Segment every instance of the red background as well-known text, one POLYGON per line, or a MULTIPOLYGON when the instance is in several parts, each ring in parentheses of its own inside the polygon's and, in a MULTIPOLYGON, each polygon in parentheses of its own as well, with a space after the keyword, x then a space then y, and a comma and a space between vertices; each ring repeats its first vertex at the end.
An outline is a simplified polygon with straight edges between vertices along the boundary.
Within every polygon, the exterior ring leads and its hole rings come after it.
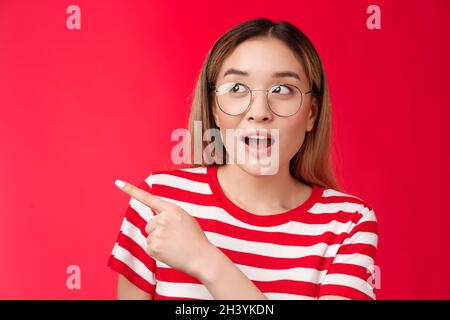
POLYGON ((115 299, 117 274, 105 266, 117 235, 129 199, 112 184, 117 177, 137 184, 151 172, 170 164, 171 132, 186 125, 195 80, 208 50, 226 30, 247 19, 261 16, 293 22, 311 38, 323 60, 328 77, 334 113, 336 153, 346 191, 362 197, 374 207, 381 228, 377 263, 381 269, 381 289, 377 291, 377 299, 450 299, 450 214, 445 205, 449 192, 448 104, 449 44, 449 2, 444 0, 410 1, 249 1, 229 2, 197 1, 190 3, 161 1, 22 1, 0 0, 0 254, 0 299, 115 299), (66 9, 72 3, 81 7, 81 30, 67 30, 66 9), (371 3, 381 7, 381 30, 368 30, 366 9, 371 3), (81 267, 81 290, 68 290, 66 268, 73 264, 81 267))

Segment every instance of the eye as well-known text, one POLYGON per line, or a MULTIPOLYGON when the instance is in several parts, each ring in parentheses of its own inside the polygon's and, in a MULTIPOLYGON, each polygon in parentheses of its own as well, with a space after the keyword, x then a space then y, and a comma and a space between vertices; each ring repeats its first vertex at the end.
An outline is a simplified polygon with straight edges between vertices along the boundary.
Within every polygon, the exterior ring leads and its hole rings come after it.
POLYGON ((271 93, 283 95, 291 94, 293 93, 293 89, 288 85, 282 84, 277 84, 271 88, 269 92, 271 93))
POLYGON ((235 93, 243 92, 247 90, 246 89, 244 85, 240 83, 234 83, 234 85, 230 88, 230 92, 235 93))
POLYGON ((245 85, 241 83, 230 82, 222 84, 218 87, 217 94, 220 95, 225 95, 223 94, 231 95, 235 96, 236 95, 246 94, 248 90, 245 85))

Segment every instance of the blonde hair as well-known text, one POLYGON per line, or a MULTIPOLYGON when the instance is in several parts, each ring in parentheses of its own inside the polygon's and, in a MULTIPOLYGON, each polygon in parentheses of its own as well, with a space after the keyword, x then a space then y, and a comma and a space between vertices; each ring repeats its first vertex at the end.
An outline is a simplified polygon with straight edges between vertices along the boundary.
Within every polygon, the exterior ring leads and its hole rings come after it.
MULTIPOLYGON (((295 54, 300 60, 303 65, 312 89, 312 95, 318 100, 318 113, 313 129, 307 132, 302 146, 290 161, 289 170, 291 175, 298 180, 308 184, 314 184, 329 188, 340 189, 335 177, 331 152, 332 140, 332 122, 331 107, 327 83, 322 62, 314 46, 304 33, 290 23, 284 21, 276 22, 263 18, 255 18, 242 23, 234 27, 221 36, 209 51, 199 74, 194 93, 189 120, 189 128, 190 136, 194 137, 194 121, 201 121, 203 133, 209 129, 219 129, 216 125, 213 114, 214 99, 211 88, 215 83, 224 60, 228 57, 239 44, 248 39, 256 37, 263 37, 276 38, 284 42, 295 54)), ((190 143, 192 152, 191 160, 194 156, 195 148, 202 154, 209 142, 202 139, 202 146, 195 146, 195 139, 191 139, 190 143)), ((191 167, 205 166, 212 165, 205 162, 202 156, 201 164, 190 164, 191 167)), ((226 163, 225 159, 220 159, 219 164, 226 163)), ((225 148, 222 144, 224 150, 221 154, 225 157, 226 153, 225 148)))

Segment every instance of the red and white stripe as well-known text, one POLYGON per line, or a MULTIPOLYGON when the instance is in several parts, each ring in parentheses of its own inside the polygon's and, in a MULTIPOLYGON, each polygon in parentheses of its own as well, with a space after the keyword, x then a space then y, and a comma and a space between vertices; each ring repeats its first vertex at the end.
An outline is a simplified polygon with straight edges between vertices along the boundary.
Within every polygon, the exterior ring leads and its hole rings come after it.
MULTIPOLYGON (((313 203, 292 219, 278 223, 254 223, 250 220, 243 221, 215 194, 213 170, 205 167, 158 171, 150 175, 139 187, 178 205, 193 216, 198 222, 211 242, 229 257, 242 272, 270 299, 316 299, 324 295, 334 295, 357 299, 375 299, 374 291, 368 280, 374 262, 378 241, 377 221, 373 209, 360 198, 328 188, 318 188, 320 193, 313 203)), ((153 214, 152 210, 131 197, 118 237, 108 261, 108 266, 125 276, 141 289, 152 294, 154 299, 213 299, 205 286, 196 279, 152 258, 145 252, 146 238, 145 226, 153 214)))

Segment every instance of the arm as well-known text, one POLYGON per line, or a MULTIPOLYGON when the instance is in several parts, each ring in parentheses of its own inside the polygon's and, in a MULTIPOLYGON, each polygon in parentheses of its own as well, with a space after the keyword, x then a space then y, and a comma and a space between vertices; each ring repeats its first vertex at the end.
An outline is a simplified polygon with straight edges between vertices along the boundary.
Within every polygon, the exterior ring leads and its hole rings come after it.
MULTIPOLYGON (((258 289, 234 264, 229 265, 230 260, 225 257, 218 257, 224 259, 223 264, 222 265, 220 259, 215 260, 216 268, 212 268, 209 273, 203 273, 202 281, 213 296, 217 299, 239 299, 234 291, 236 287, 240 288, 241 299, 258 300, 262 300, 267 299, 258 289)), ((117 296, 117 300, 153 300, 153 295, 146 292, 137 287, 125 277, 119 273, 118 279, 117 296)), ((337 296, 324 296, 319 298, 319 300, 349 300, 348 298, 337 296)))
POLYGON ((372 208, 366 202, 363 208, 358 212, 358 216, 348 233, 346 238, 338 250, 331 265, 328 269, 327 274, 321 282, 317 295, 319 299, 325 297, 329 299, 334 299, 338 296, 356 300, 361 300, 376 299, 373 282, 373 270, 378 241, 378 226, 375 214, 372 208))
POLYGON ((117 300, 151 300, 153 299, 153 295, 146 292, 142 290, 136 286, 125 277, 123 275, 119 274, 118 278, 117 295, 117 300))
MULTIPOLYGON (((146 251, 152 258, 161 261, 174 268, 193 276, 203 283, 213 297, 219 300, 244 299, 249 300, 267 300, 267 298, 243 272, 221 251, 207 239, 203 231, 194 218, 182 208, 149 193, 130 184, 126 183, 120 189, 146 206, 157 212, 144 228, 147 235, 146 251)), ((143 296, 142 292, 137 291, 139 296, 143 296)), ((125 289, 127 297, 129 291, 125 289)))
MULTIPOLYGON (((118 273, 116 292, 117 300, 153 300, 155 292, 155 279, 156 263, 154 259, 145 252, 145 226, 147 222, 147 218, 151 212, 139 203, 135 199, 131 198, 123 219, 117 239, 110 256, 106 265, 118 273)), ((139 186, 147 191, 150 188, 145 179, 139 186)))
POLYGON ((199 271, 198 279, 203 283, 214 298, 218 300, 267 300, 267 298, 253 283, 225 254, 215 247, 214 246, 210 255, 204 255, 204 261, 201 266, 198 267, 199 271))
POLYGON ((179 206, 172 203, 128 183, 122 182, 117 185, 126 193, 156 212, 144 228, 147 234, 146 251, 149 256, 162 262, 173 268, 195 277, 204 283, 206 287, 215 299, 223 300, 228 299, 267 299, 252 282, 236 267, 232 261, 209 241, 204 232, 194 217, 179 206))
MULTIPOLYGON (((254 285, 252 281, 248 279, 234 263, 219 250, 217 248, 205 261, 202 269, 199 273, 199 279, 213 296, 216 300, 231 300, 235 299, 254 300, 267 300, 267 297, 254 285)), ((348 298, 340 296, 329 295, 320 297, 319 300, 351 300, 348 298)))

